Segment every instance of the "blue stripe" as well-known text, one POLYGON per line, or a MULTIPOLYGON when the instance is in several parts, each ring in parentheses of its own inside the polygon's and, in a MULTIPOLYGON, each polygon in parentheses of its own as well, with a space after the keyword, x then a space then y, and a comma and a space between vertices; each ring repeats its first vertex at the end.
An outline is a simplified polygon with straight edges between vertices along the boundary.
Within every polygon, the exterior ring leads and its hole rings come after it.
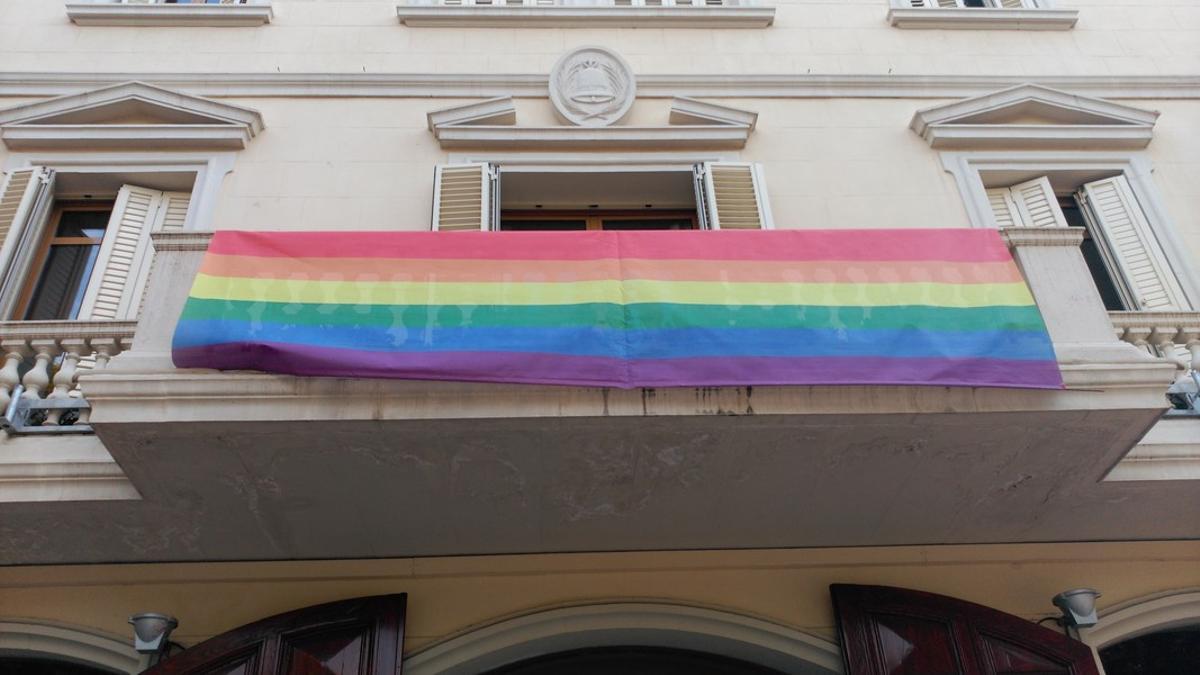
POLYGON ((821 329, 690 328, 639 330, 625 330, 592 326, 427 328, 332 325, 322 326, 183 319, 175 332, 174 348, 184 348, 239 341, 288 343, 383 352, 493 351, 502 352, 529 352, 636 359, 656 359, 723 356, 819 357, 824 356, 884 356, 900 358, 984 358, 1019 360, 1054 360, 1054 353, 1046 333, 1038 331, 1016 331, 938 332, 912 328, 869 330, 821 329))

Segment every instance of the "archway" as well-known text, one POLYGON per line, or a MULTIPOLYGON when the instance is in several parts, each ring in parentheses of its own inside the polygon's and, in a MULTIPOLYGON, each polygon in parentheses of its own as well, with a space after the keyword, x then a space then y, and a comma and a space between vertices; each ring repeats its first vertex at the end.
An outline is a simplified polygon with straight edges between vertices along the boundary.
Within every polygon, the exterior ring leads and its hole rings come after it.
POLYGON ((1100 623, 1083 637, 1096 651, 1108 675, 1160 675, 1187 672, 1200 660, 1200 591, 1177 591, 1129 602, 1102 614, 1100 623))
POLYGON ((626 650, 626 655, 647 649, 642 656, 685 659, 692 655, 708 655, 728 665, 740 664, 801 675, 834 675, 842 672, 840 655, 836 644, 792 629, 730 612, 662 603, 609 603, 553 609, 513 618, 480 628, 419 651, 405 659, 405 675, 471 675, 510 668, 517 664, 534 664, 538 658, 571 658, 576 655, 621 657, 620 650, 626 650))
POLYGON ((87 631, 64 626, 18 621, 0 621, 0 667, 5 672, 28 673, 32 675, 91 675, 95 673, 128 674, 140 672, 145 663, 128 642, 119 640, 87 631))

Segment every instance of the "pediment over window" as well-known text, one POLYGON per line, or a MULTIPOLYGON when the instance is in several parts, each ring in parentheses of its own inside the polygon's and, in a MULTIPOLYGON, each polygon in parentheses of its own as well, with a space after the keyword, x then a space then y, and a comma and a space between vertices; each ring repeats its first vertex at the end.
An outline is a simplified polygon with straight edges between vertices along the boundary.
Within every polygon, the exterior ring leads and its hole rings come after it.
POLYGON ((9 149, 58 148, 84 149, 95 148, 181 148, 241 149, 264 128, 261 114, 254 110, 162 88, 140 82, 128 82, 81 93, 63 96, 0 110, 0 138, 9 149))
POLYGON ((1094 97, 1083 96, 1031 83, 916 111, 909 126, 936 148, 1060 148, 1087 149, 1143 148, 1150 142, 1159 113, 1094 97))
POLYGON ((511 97, 498 97, 478 102, 429 112, 427 116, 428 127, 443 148, 478 148, 499 147, 533 149, 580 147, 640 149, 682 148, 715 149, 744 147, 757 121, 757 113, 683 97, 673 99, 669 113, 669 124, 652 126, 517 126, 516 110, 511 97))

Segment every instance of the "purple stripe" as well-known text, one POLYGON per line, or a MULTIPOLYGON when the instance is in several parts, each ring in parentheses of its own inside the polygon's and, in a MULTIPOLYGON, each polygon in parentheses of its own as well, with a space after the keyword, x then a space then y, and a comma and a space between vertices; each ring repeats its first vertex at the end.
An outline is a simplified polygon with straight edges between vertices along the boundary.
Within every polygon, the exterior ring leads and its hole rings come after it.
POLYGON ((612 358, 512 352, 375 352, 280 343, 239 342, 178 349, 172 353, 177 368, 249 369, 303 376, 412 379, 614 387, 621 388, 683 386, 807 385, 912 385, 1062 389, 1061 377, 1056 362, 986 359, 799 357, 716 357, 626 361, 612 358))

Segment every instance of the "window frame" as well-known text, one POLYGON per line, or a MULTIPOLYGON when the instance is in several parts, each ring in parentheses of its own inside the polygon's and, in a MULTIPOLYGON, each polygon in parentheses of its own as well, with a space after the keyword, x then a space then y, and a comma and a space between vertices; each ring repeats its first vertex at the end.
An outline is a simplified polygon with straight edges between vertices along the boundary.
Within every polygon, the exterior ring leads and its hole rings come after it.
POLYGON ((1036 172, 1040 175, 1061 171, 1101 171, 1123 176, 1127 181, 1186 297, 1193 307, 1200 307, 1200 273, 1179 236, 1177 227, 1170 217, 1162 197, 1152 177, 1153 165, 1141 152, 1037 151, 942 151, 940 155, 943 168, 953 176, 963 202, 971 227, 998 229, 981 173, 996 171, 1020 171, 1036 172))
MULTIPOLYGON (((45 268, 51 248, 56 245, 95 245, 98 251, 104 240, 104 235, 96 239, 81 237, 64 238, 55 235, 63 215, 69 211, 106 212, 111 216, 115 206, 115 199, 78 200, 72 199, 56 199, 44 226, 36 247, 30 258, 28 270, 14 307, 13 316, 25 320, 38 285, 45 273, 45 268)), ((82 283, 85 290, 97 268, 93 267, 88 277, 82 283)), ((76 320, 77 316, 55 319, 58 320, 76 320)))
POLYGON ((547 220, 571 220, 576 219, 585 221, 587 231, 603 231, 603 221, 616 220, 672 220, 689 219, 692 230, 700 229, 697 209, 691 209, 532 209, 501 210, 498 231, 504 231, 503 223, 507 216, 526 221, 547 220))

